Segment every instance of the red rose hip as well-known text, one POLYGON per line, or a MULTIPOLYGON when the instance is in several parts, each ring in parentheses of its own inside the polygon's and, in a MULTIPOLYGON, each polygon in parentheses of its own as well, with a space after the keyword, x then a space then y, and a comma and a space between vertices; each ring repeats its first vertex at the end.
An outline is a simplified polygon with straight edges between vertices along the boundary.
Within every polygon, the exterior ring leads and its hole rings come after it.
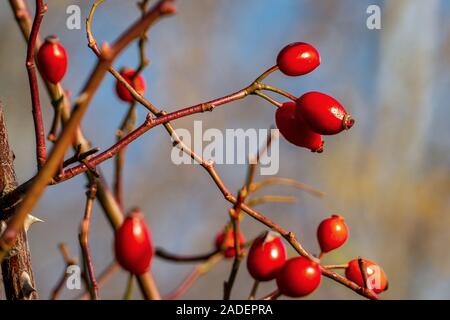
MULTIPOLYGON (((140 73, 135 77, 135 70, 127 68, 125 68, 120 71, 120 74, 140 95, 144 95, 146 87, 145 80, 140 73)), ((117 80, 116 85, 116 94, 121 100, 127 102, 131 102, 135 100, 129 91, 121 82, 117 80)))
POLYGON ((297 102, 296 116, 304 120, 311 129, 318 134, 329 135, 333 135, 345 130, 349 129, 353 126, 354 121, 341 104, 334 98, 323 93, 317 92, 308 92, 300 97, 297 102))
POLYGON ((324 143, 320 134, 313 132, 307 125, 303 119, 296 116, 296 104, 293 102, 286 102, 281 107, 276 110, 275 118, 277 127, 284 138, 294 145, 309 149, 313 152, 321 153, 323 150, 324 143))
MULTIPOLYGON (((235 256, 235 248, 234 232, 232 229, 226 228, 225 229, 217 235, 215 241, 215 245, 216 249, 223 252, 225 257, 227 258, 231 258, 235 256)), ((242 249, 245 241, 244 237, 241 232, 238 235, 238 239, 240 246, 242 249)))
POLYGON ((265 232, 254 241, 249 251, 247 261, 247 267, 250 274, 255 280, 262 281, 269 281, 275 279, 278 272, 286 262, 286 250, 281 238, 280 235, 274 232, 265 232))
POLYGON ((345 222, 343 217, 336 215, 332 215, 331 217, 323 220, 320 224, 317 230, 317 236, 322 253, 330 252, 331 251, 342 246, 348 238, 348 228, 345 222))
POLYGON ((278 288, 281 294, 291 297, 296 298, 305 296, 313 292, 320 285, 321 279, 321 272, 319 264, 312 261, 305 257, 299 256, 288 260, 278 273, 276 280, 278 288))
POLYGON ((145 223, 142 212, 138 209, 134 209, 124 220, 121 226, 115 231, 115 240, 114 244, 115 250, 116 260, 123 268, 131 273, 138 275, 145 273, 149 269, 153 253, 153 247, 151 242, 150 233, 145 223))
MULTIPOLYGON (((378 294, 386 290, 387 290, 388 284, 387 277, 384 271, 380 266, 373 262, 369 260, 363 259, 363 264, 366 268, 367 280, 367 288, 371 289, 378 294)), ((364 282, 358 259, 352 259, 348 264, 348 266, 345 271, 346 278, 354 282, 360 286, 364 288, 364 282)))
POLYGON ((318 51, 312 46, 306 43, 300 42, 296 42, 288 45, 281 50, 277 57, 277 65, 280 71, 286 75, 291 76, 298 76, 306 74, 311 72, 315 69, 320 65, 320 56, 318 51))
POLYGON ((53 36, 47 37, 37 53, 37 63, 43 77, 47 81, 53 84, 59 83, 63 78, 66 73, 68 64, 68 58, 67 53, 64 47, 62 46, 57 37, 53 36))

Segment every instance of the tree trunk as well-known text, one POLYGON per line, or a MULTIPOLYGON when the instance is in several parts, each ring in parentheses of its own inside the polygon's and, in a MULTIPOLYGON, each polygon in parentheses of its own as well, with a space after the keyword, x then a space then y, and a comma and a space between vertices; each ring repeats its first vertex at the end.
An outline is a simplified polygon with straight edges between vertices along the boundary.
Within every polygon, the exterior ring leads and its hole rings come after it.
MULTIPOLYGON (((20 300, 37 299, 38 295, 35 289, 34 277, 31 264, 31 258, 27 241, 27 235, 24 229, 18 237, 15 246, 11 251, 8 258, 4 260, 1 266, 2 271, 3 285, 7 300, 20 300)), ((3 108, 0 102, 0 194, 3 195, 14 190, 17 186, 16 178, 13 161, 14 157, 9 145, 7 132, 4 120, 3 108)), ((1 211, 0 216, 3 219, 9 219, 1 211)), ((0 221, 4 226, 4 220, 0 221)))

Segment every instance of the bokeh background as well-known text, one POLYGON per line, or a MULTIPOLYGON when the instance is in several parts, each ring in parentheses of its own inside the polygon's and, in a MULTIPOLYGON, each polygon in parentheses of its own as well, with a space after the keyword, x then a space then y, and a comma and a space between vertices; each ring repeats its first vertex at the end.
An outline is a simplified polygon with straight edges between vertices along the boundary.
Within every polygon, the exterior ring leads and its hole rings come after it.
MULTIPOLYGON (((278 51, 289 42, 305 41, 315 45, 322 54, 322 66, 306 77, 290 78, 276 73, 269 82, 299 95, 310 90, 324 91, 338 98, 357 119, 357 124, 349 132, 326 139, 326 151, 319 156, 280 140, 280 177, 291 177, 310 184, 327 194, 322 200, 286 187, 271 188, 268 193, 298 196, 297 204, 269 204, 259 208, 266 215, 298 234, 305 247, 314 252, 319 251, 315 236, 317 224, 332 213, 343 214, 351 229, 351 238, 343 248, 325 257, 327 263, 343 263, 359 255, 376 261, 383 266, 389 278, 390 288, 382 297, 390 299, 450 299, 449 211, 450 117, 449 99, 450 75, 450 2, 445 0, 397 0, 393 1, 340 0, 184 0, 178 2, 178 14, 160 22, 151 30, 147 47, 152 64, 143 72, 148 84, 147 99, 169 111, 230 93, 246 85, 274 62, 278 51), (371 3, 382 7, 382 30, 368 30, 366 9, 371 3)), ((145 213, 156 245, 179 254, 203 253, 212 249, 214 236, 227 220, 229 206, 207 176, 198 165, 175 166, 170 160, 171 142, 162 128, 157 128, 129 147, 126 165, 126 207, 140 206, 145 213)), ((67 243, 73 255, 79 254, 77 233, 84 206, 85 176, 80 176, 48 190, 33 213, 46 221, 32 226, 29 236, 35 274, 41 298, 47 298, 64 270, 64 263, 56 247, 59 242, 67 243)), ((24 61, 26 47, 6 0, 0 4, 0 98, 4 104, 11 143, 16 156, 16 170, 22 183, 35 174, 34 141, 29 92, 24 61)), ((76 97, 97 59, 86 45, 85 30, 67 30, 67 5, 76 4, 82 8, 83 23, 93 1, 47 0, 49 9, 41 29, 42 35, 57 34, 70 53, 70 65, 64 84, 76 97)), ((261 99, 251 97, 208 113, 176 121, 176 127, 191 129, 194 118, 202 120, 204 128, 267 128, 274 123, 274 107, 261 99)), ((96 95, 82 126, 93 145, 103 149, 115 142, 115 130, 128 107, 115 98, 113 77, 109 74, 96 95)), ((109 0, 96 13, 93 30, 99 41, 111 41, 139 16, 135 1, 109 0)), ((113 259, 111 230, 100 208, 95 206, 90 241, 97 273, 101 272, 113 259)), ((196 283, 186 294, 185 298, 221 298, 223 281, 228 277, 231 261, 220 264, 196 283)), ((153 271, 163 296, 171 292, 192 271, 193 264, 176 264, 154 259, 153 271)), ((311 299, 358 299, 358 295, 325 278, 311 299)), ((218 170, 232 190, 238 190, 245 178, 246 165, 219 165, 218 170)), ((123 297, 127 274, 119 270, 101 290, 101 298, 116 299, 123 297)), ((253 283, 244 266, 238 277, 232 298, 246 298, 253 283)), ((137 45, 133 45, 120 56, 114 65, 135 67, 138 62, 137 45)), ((248 240, 264 230, 263 225, 246 218, 242 226, 248 240)), ((50 125, 53 110, 42 87, 46 126, 50 125)), ((101 165, 106 176, 111 177, 113 161, 101 165)), ((78 296, 81 292, 65 290, 61 297, 67 299, 78 296)), ((270 283, 261 287, 260 294, 270 292, 275 285, 270 283)), ((138 109, 139 120, 144 118, 146 110, 138 109)), ((136 288, 134 298, 141 298, 136 288)))

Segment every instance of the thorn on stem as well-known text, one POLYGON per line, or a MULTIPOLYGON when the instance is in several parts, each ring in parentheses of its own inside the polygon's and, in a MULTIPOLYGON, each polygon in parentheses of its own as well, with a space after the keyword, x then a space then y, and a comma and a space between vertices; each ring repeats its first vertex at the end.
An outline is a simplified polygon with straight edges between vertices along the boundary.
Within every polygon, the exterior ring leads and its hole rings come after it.
POLYGON ((20 279, 20 285, 22 294, 25 300, 30 300, 32 294, 36 292, 36 289, 33 287, 31 279, 28 273, 24 271, 25 272, 22 272, 20 279))

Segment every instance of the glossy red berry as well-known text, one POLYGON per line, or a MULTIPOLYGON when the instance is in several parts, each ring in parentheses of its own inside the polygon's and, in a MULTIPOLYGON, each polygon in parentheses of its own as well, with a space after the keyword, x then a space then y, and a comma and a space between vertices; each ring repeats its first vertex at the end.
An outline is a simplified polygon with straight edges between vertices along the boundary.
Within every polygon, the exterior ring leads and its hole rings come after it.
POLYGON ((115 253, 117 262, 126 270, 134 274, 139 275, 148 271, 153 254, 153 247, 151 242, 150 233, 145 223, 143 214, 139 209, 135 209, 127 216, 115 234, 115 253))
MULTIPOLYGON (((223 251, 224 255, 226 258, 230 258, 235 256, 235 248, 234 233, 232 229, 225 228, 227 229, 225 230, 224 230, 218 234, 215 240, 215 245, 217 250, 223 251)), ((239 244, 242 249, 245 241, 244 237, 240 232, 238 236, 239 244)))
MULTIPOLYGON (((145 80, 141 74, 134 77, 135 73, 135 70, 125 68, 120 71, 120 75, 141 95, 144 95, 146 87, 145 80)), ((135 101, 133 97, 126 87, 118 81, 116 83, 116 94, 121 100, 126 102, 130 102, 135 101)))
POLYGON ((37 63, 40 70, 44 79, 52 84, 56 84, 60 82, 63 78, 66 73, 68 64, 68 56, 66 51, 59 41, 57 37, 53 36, 50 36, 45 39, 45 41, 39 49, 37 56, 37 63))
POLYGON ((286 249, 279 234, 272 232, 265 232, 264 234, 255 239, 249 251, 247 261, 247 267, 250 274, 255 280, 262 281, 274 280, 278 272, 286 262, 286 249))
POLYGON ((291 76, 298 76, 306 74, 311 72, 315 69, 320 65, 320 56, 318 51, 312 46, 306 43, 298 42, 290 44, 282 49, 278 55, 277 60, 277 65, 280 71, 286 75, 291 76))
POLYGON ((296 104, 293 102, 286 102, 281 107, 276 110, 275 118, 277 127, 284 138, 294 145, 309 149, 313 152, 317 152, 319 153, 323 152, 324 143, 320 134, 313 132, 308 126, 303 119, 296 116, 296 104))
POLYGON ((320 247, 323 253, 329 252, 335 249, 341 247, 345 243, 348 238, 349 231, 343 217, 336 215, 332 215, 331 217, 324 220, 320 224, 317 230, 317 235, 320 247))
MULTIPOLYGON (((366 269, 367 279, 367 288, 371 289, 378 294, 386 290, 387 290, 388 284, 387 277, 384 271, 380 266, 373 262, 369 260, 363 259, 363 263, 366 269)), ((358 259, 354 259, 349 262, 345 272, 346 278, 354 282, 363 288, 364 282, 358 259)))
POLYGON ((326 135, 331 135, 336 134, 344 130, 350 129, 353 125, 354 121, 341 104, 335 98, 319 92, 308 92, 300 97, 297 101, 297 105, 296 114, 298 118, 302 118, 315 133, 326 135))
POLYGON ((288 260, 278 273, 276 280, 278 288, 281 294, 294 298, 306 296, 311 293, 320 285, 321 279, 321 273, 320 266, 316 263, 303 256, 299 256, 288 260))

